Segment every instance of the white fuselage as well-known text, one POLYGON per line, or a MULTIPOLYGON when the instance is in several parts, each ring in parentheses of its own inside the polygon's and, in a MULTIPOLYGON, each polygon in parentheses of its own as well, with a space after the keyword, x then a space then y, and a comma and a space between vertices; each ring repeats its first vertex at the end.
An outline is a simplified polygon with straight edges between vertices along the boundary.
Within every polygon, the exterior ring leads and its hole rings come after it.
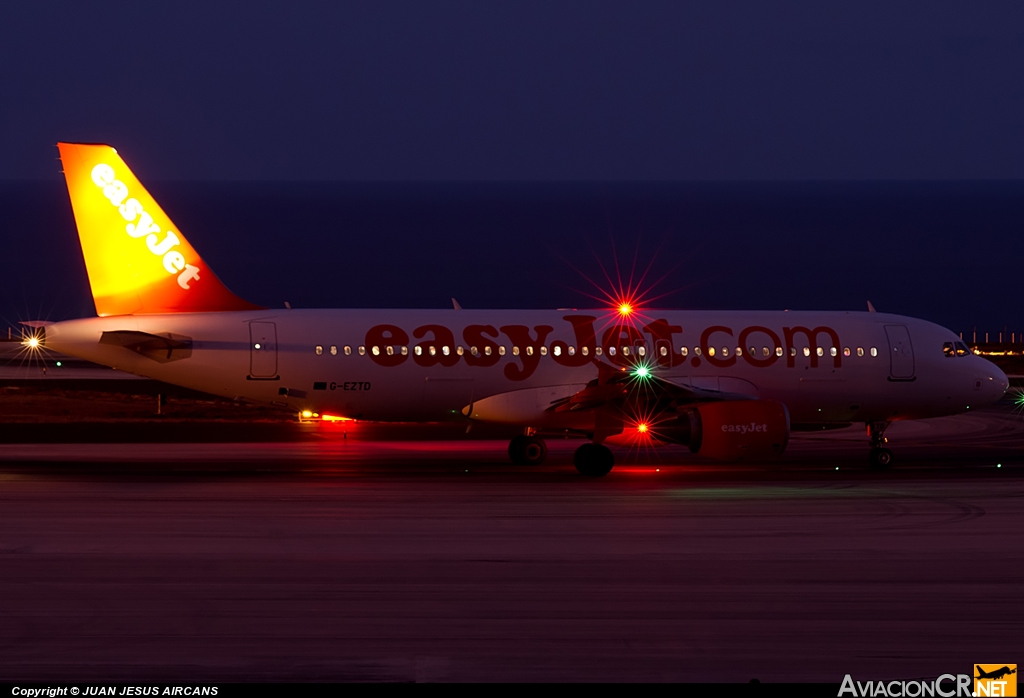
POLYGON ((926 321, 889 314, 856 312, 696 311, 643 310, 625 321, 606 310, 268 310, 239 312, 121 316, 65 321, 46 327, 46 346, 64 353, 195 390, 339 416, 382 421, 433 421, 465 417, 537 427, 546 425, 545 406, 578 391, 598 376, 598 362, 616 369, 646 363, 655 376, 680 386, 779 401, 788 407, 793 424, 893 421, 956 414, 1000 399, 1007 387, 1007 377, 993 364, 972 354, 947 350, 960 339, 950 331, 926 321), (99 342, 104 332, 128 332, 189 338, 191 350, 162 363, 131 349, 99 342))

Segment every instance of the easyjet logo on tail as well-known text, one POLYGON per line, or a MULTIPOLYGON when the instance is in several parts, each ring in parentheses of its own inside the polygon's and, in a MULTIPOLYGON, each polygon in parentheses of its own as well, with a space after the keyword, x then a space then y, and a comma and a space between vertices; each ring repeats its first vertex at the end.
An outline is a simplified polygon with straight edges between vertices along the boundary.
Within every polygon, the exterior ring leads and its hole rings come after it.
POLYGON ((92 168, 91 175, 92 181, 126 221, 125 231, 130 238, 143 239, 147 248, 154 256, 161 258, 163 267, 169 275, 177 275, 177 283, 182 289, 189 290, 191 281, 199 280, 200 268, 194 265, 186 263, 184 255, 176 249, 181 243, 176 233, 169 230, 160 238, 161 230, 139 200, 130 196, 127 186, 115 177, 115 173, 112 167, 101 163, 92 168))

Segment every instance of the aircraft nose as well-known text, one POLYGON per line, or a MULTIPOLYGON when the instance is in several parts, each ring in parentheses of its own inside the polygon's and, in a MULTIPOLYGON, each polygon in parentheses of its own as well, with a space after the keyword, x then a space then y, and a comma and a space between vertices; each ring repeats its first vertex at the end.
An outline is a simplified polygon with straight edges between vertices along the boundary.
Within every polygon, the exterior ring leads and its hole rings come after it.
POLYGON ((994 365, 990 365, 987 372, 986 381, 985 392, 992 402, 996 402, 1002 398, 1006 392, 1009 386, 1009 380, 1005 373, 998 367, 994 365))

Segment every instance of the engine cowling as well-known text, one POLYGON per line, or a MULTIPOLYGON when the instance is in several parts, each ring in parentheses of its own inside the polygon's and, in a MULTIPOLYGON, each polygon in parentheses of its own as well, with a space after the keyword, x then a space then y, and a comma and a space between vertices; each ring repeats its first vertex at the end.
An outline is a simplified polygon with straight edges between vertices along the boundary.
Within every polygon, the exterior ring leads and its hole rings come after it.
POLYGON ((767 400, 742 400, 708 403, 702 404, 679 416, 674 422, 658 425, 655 436, 660 439, 689 446, 692 453, 718 460, 731 461, 777 457, 783 453, 788 442, 790 427, 788 411, 783 403, 767 400))

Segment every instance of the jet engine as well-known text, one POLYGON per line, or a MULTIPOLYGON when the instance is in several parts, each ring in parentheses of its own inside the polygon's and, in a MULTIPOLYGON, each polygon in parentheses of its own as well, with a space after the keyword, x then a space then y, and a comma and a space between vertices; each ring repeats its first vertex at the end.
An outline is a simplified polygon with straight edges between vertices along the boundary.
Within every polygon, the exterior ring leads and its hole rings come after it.
POLYGON ((687 445, 693 453, 717 460, 732 461, 781 456, 787 444, 790 428, 788 410, 782 403, 768 400, 741 400, 705 403, 678 415, 675 420, 660 423, 651 430, 652 437, 663 441, 687 445))

